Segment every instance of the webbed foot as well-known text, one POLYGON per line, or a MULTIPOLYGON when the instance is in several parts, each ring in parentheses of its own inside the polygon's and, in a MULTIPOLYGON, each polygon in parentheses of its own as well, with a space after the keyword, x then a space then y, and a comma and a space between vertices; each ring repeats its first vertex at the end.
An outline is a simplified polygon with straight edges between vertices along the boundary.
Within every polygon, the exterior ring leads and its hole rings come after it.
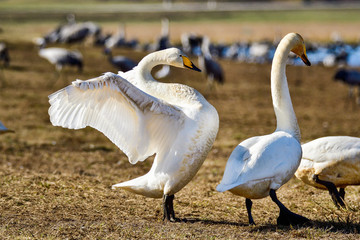
POLYGON ((283 225, 287 226, 292 225, 302 225, 310 221, 308 218, 302 216, 292 212, 283 205, 277 198, 275 190, 271 189, 270 192, 270 196, 273 201, 277 204, 280 210, 280 212, 279 216, 277 220, 277 224, 279 225, 283 225))

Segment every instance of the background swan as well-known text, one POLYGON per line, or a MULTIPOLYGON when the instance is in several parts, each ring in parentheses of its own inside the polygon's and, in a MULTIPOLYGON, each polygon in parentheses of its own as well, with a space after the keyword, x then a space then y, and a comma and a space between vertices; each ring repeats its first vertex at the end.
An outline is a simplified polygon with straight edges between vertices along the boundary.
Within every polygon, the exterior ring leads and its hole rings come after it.
POLYGON ((161 79, 166 77, 169 76, 170 72, 170 66, 168 65, 163 65, 161 68, 161 69, 154 73, 156 79, 161 79))
POLYGON ((210 50, 210 41, 208 37, 204 37, 203 40, 201 48, 201 53, 198 58, 198 63, 200 68, 203 72, 207 80, 207 85, 208 89, 212 90, 215 86, 215 82, 222 84, 224 83, 225 79, 224 72, 221 66, 218 62, 213 59, 210 50))
POLYGON ((145 175, 132 180, 114 185, 113 189, 120 188, 149 197, 158 198, 164 197, 164 218, 171 221, 175 220, 173 205, 174 194, 183 188, 193 177, 199 169, 211 148, 217 134, 219 122, 217 111, 205 99, 198 91, 185 85, 177 84, 168 84, 157 82, 151 75, 151 69, 155 66, 161 64, 168 64, 181 68, 198 69, 179 49, 172 48, 152 53, 144 57, 134 69, 125 73, 119 72, 120 75, 109 73, 94 79, 85 81, 77 80, 71 85, 49 96, 50 107, 49 111, 50 119, 53 125, 74 129, 78 129, 90 126, 102 132, 128 156, 130 163, 134 164, 156 154, 153 164, 149 172, 145 175))
POLYGON ((47 60, 52 64, 55 65, 56 70, 59 72, 63 69, 63 67, 67 65, 72 66, 77 66, 79 72, 81 72, 83 68, 83 58, 82 54, 78 51, 74 50, 68 50, 63 48, 53 47, 48 48, 44 48, 44 45, 40 42, 43 40, 39 40, 40 48, 38 53, 40 57, 41 57, 47 60))
POLYGON ((271 90, 274 109, 277 121, 277 128, 275 132, 269 135, 253 137, 241 142, 235 149, 228 160, 222 181, 217 187, 217 190, 221 192, 228 190, 234 194, 242 196, 246 198, 246 205, 248 213, 249 223, 254 224, 251 213, 252 199, 256 199, 263 198, 269 195, 280 209, 280 214, 277 220, 278 224, 300 224, 308 221, 308 219, 292 212, 285 207, 277 198, 275 191, 288 181, 293 175, 299 165, 301 157, 300 132, 292 104, 288 88, 285 70, 288 55, 291 51, 300 56, 306 65, 311 65, 307 58, 304 42, 301 36, 295 33, 289 33, 281 41, 278 46, 273 60, 271 74, 271 90))
POLYGON ((360 91, 359 92, 360 86, 360 72, 356 70, 351 70, 343 68, 339 68, 341 69, 337 70, 334 76, 334 80, 337 81, 341 81, 348 85, 349 87, 348 96, 351 101, 353 97, 355 98, 357 104, 360 104, 360 95, 359 97, 360 91), (357 96, 354 96, 354 89, 357 85, 358 89, 357 96))
POLYGON ((315 187, 328 190, 336 207, 346 207, 343 201, 345 196, 345 187, 349 185, 360 185, 360 138, 345 136, 331 136, 327 137, 319 138, 302 145, 303 154, 301 162, 299 167, 295 174, 296 177, 305 183, 315 187), (339 191, 335 188, 340 187, 339 191))
POLYGON ((131 59, 121 55, 113 56, 112 54, 112 50, 108 48, 104 49, 104 54, 108 55, 108 61, 119 71, 125 72, 130 70, 134 68, 137 64, 138 63, 131 59))
POLYGON ((10 59, 9 52, 8 48, 4 42, 0 42, 0 62, 3 62, 3 66, 6 67, 8 67, 10 64, 10 59))

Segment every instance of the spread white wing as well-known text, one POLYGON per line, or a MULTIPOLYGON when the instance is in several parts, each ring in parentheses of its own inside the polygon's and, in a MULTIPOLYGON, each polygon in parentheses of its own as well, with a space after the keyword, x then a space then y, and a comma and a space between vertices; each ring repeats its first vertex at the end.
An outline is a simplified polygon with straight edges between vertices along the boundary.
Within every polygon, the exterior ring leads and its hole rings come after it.
POLYGON ((79 129, 90 126, 102 132, 128 156, 130 162, 134 164, 138 161, 144 161, 147 157, 164 149, 168 150, 183 125, 185 115, 177 108, 140 90, 123 78, 118 75, 111 73, 107 73, 102 76, 85 81, 77 80, 70 85, 54 93, 49 96, 49 102, 51 106, 49 109, 50 120, 54 126, 60 126, 72 129, 79 129))

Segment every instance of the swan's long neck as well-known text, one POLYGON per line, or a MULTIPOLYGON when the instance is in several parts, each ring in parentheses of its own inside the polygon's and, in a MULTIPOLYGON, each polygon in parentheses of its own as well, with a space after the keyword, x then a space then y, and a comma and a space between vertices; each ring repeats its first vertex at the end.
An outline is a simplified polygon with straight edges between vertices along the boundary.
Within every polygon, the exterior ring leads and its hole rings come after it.
POLYGON ((139 63, 137 67, 138 69, 138 74, 139 72, 141 78, 146 81, 157 81, 152 77, 151 73, 151 70, 156 66, 162 64, 168 64, 164 55, 160 54, 158 53, 160 52, 154 52, 144 57, 139 63))
POLYGON ((285 131, 291 134, 300 141, 301 136, 295 113, 293 108, 289 91, 288 86, 286 75, 286 64, 290 51, 294 45, 294 42, 292 38, 284 38, 279 44, 275 53, 272 64, 271 75, 271 89, 273 105, 277 121, 277 131, 285 131))

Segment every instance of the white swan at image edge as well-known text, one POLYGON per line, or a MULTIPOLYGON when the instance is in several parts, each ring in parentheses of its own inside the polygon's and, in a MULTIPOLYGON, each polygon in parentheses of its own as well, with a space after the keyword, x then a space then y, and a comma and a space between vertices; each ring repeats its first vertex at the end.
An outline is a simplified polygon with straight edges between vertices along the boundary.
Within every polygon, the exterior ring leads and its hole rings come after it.
POLYGON ((300 165, 295 174, 295 176, 306 184, 322 189, 327 189, 336 207, 346 207, 344 202, 345 192, 345 187, 351 185, 360 185, 360 138, 347 136, 329 136, 316 139, 312 141, 302 144, 303 153, 300 165), (340 188, 338 192, 336 186, 340 188))

